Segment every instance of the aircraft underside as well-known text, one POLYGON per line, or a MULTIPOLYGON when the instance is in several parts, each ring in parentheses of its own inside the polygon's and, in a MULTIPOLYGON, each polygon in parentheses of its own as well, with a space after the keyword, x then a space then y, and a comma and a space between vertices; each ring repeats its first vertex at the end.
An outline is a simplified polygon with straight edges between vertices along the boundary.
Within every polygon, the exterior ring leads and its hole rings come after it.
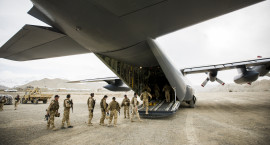
MULTIPOLYGON (((185 77, 181 75, 181 72, 174 69, 172 65, 168 59, 163 52, 157 47, 159 46, 154 47, 149 44, 149 49, 152 51, 156 51, 160 50, 160 52, 157 58, 159 65, 150 67, 145 67, 128 64, 122 61, 100 54, 95 55, 101 60, 127 85, 136 93, 141 94, 144 89, 148 90, 153 98, 149 100, 149 113, 147 116, 145 113, 145 107, 141 104, 138 109, 141 116, 146 117, 154 118, 159 117, 163 117, 174 114, 178 109, 181 101, 189 102, 193 100, 194 95, 193 89, 189 87, 183 79, 185 77), (171 89, 170 94, 170 102, 167 102, 165 98, 165 93, 162 88, 166 85, 169 85, 171 89), (159 57, 163 55, 166 59, 165 60, 159 57), (167 74, 164 71, 166 68, 167 74), (180 81, 177 80, 180 78, 180 81), (184 91, 181 89, 184 88, 184 91)), ((151 44, 151 43, 155 44, 154 40, 149 40, 148 43, 151 44)), ((153 55, 156 56, 154 52, 153 55)), ((192 107, 194 107, 194 102, 192 107)))

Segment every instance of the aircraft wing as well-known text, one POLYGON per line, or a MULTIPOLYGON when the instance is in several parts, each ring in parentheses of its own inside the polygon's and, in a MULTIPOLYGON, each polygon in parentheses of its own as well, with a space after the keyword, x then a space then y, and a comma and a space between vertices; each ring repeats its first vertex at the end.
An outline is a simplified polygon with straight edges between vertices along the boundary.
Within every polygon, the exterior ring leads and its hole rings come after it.
POLYGON ((88 79, 83 80, 73 81, 67 82, 70 83, 82 83, 93 82, 97 82, 104 81, 110 84, 109 82, 112 81, 119 79, 119 77, 105 77, 107 78, 102 78, 88 79))
POLYGON ((84 48, 68 36, 60 32, 55 29, 50 27, 46 27, 29 25, 26 25, 10 39, 0 48, 0 57, 3 58, 20 61, 40 59, 47 58, 62 56, 73 55, 77 54, 90 53, 90 51, 84 48))
POLYGON ((233 69, 238 68, 242 66, 246 66, 247 68, 251 66, 266 65, 269 67, 270 67, 270 58, 262 58, 264 59, 259 59, 243 61, 229 63, 221 64, 212 65, 204 66, 194 67, 181 69, 181 71, 184 75, 189 74, 202 73, 206 72, 210 72, 214 70, 219 71, 233 69))

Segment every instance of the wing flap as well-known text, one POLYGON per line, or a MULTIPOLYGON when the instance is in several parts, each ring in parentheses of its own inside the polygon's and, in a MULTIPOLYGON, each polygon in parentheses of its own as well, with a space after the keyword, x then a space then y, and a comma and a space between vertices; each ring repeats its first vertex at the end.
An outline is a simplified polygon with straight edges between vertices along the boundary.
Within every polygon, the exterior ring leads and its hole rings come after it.
POLYGON ((21 30, 14 35, 11 39, 0 48, 0 57, 8 59, 20 61, 40 59, 55 57, 71 55, 77 54, 90 53, 90 51, 84 48, 76 42, 66 35, 52 28, 48 27, 37 26, 29 25, 25 25, 21 30))

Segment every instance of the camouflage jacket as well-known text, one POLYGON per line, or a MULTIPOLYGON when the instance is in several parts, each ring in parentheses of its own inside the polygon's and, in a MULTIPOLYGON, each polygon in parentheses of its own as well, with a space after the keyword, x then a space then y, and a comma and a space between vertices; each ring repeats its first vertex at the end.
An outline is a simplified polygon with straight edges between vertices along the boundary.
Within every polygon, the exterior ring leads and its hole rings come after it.
POLYGON ((108 107, 108 110, 112 111, 115 110, 119 111, 121 108, 118 102, 117 101, 114 101, 110 102, 110 103, 108 107))
POLYGON ((130 99, 128 98, 124 98, 121 104, 121 108, 123 106, 130 106, 130 99))
POLYGON ((49 111, 57 111, 59 108, 59 102, 55 100, 52 100, 48 108, 49 111))
POLYGON ((133 108, 134 107, 135 107, 139 105, 139 101, 137 101, 137 97, 133 97, 131 103, 133 108))
POLYGON ((151 94, 146 91, 145 91, 141 94, 140 99, 143 100, 148 100, 148 97, 152 98, 151 94))
POLYGON ((89 110, 93 110, 95 106, 95 102, 94 98, 90 97, 89 97, 87 101, 88 108, 89 110))
POLYGON ((71 104, 69 99, 65 99, 63 105, 65 109, 70 109, 71 108, 71 104))
POLYGON ((106 111, 106 110, 108 106, 107 102, 106 104, 106 99, 103 98, 102 100, 101 98, 100 107, 102 111, 106 111))

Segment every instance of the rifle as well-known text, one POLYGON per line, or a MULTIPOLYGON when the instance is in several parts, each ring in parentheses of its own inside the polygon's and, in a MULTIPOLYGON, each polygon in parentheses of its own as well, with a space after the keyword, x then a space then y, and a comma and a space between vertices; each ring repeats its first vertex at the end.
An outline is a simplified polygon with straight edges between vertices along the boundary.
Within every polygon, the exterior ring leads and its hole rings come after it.
MULTIPOLYGON (((50 113, 49 115, 48 112, 45 116, 44 121, 47 121, 48 122, 50 117, 50 113)), ((46 111, 47 112, 47 108, 46 111)))
POLYGON ((71 106, 72 110, 72 114, 73 112, 73 103, 72 98, 69 102, 71 106))

